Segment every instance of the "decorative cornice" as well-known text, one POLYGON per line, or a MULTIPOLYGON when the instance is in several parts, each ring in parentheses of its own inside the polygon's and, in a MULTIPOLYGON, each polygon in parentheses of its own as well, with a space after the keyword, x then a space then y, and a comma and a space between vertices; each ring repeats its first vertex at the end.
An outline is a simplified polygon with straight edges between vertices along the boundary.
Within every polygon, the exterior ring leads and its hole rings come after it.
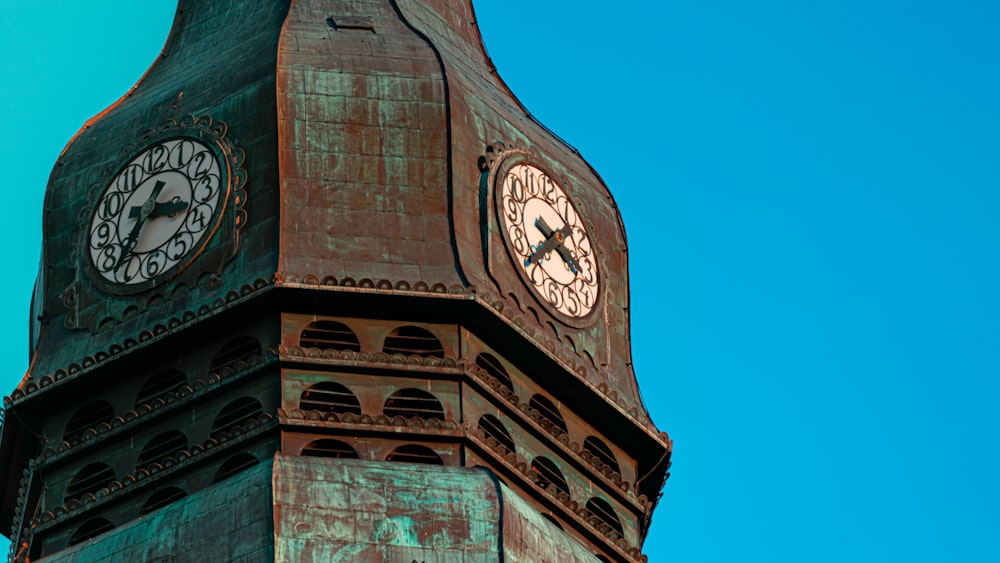
POLYGON ((121 434, 145 422, 155 416, 178 409, 182 406, 188 404, 228 383, 235 381, 277 362, 277 356, 273 350, 265 350, 263 354, 250 356, 243 360, 238 361, 232 366, 196 379, 192 384, 183 386, 176 392, 171 392, 150 401, 85 431, 79 436, 70 441, 63 441, 53 446, 46 446, 38 457, 32 459, 29 466, 32 470, 58 461, 74 454, 80 447, 92 445, 121 434))
POLYGON ((119 343, 112 344, 105 350, 99 351, 44 376, 36 377, 31 375, 8 396, 3 399, 3 406, 7 409, 29 397, 52 386, 56 386, 99 368, 111 361, 145 347, 174 333, 187 328, 222 311, 230 309, 251 299, 273 288, 272 283, 258 278, 253 284, 244 284, 239 291, 233 290, 209 304, 204 304, 194 310, 189 310, 171 318, 164 323, 158 323, 119 343))
POLYGON ((114 481, 94 494, 86 493, 79 499, 73 499, 50 510, 41 513, 31 524, 32 532, 43 531, 93 508, 101 506, 138 488, 159 480, 188 466, 204 456, 227 450, 278 426, 276 417, 271 414, 262 414, 257 417, 233 428, 215 438, 210 438, 202 443, 168 457, 161 463, 155 463, 146 468, 138 469, 133 473, 114 481))

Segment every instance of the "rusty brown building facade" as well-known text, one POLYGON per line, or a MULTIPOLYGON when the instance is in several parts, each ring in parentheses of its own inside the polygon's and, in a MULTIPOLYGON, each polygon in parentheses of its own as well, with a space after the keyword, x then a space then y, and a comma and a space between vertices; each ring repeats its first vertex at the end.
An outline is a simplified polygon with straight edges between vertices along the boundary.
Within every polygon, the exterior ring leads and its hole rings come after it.
POLYGON ((0 484, 0 516, 15 561, 324 561, 433 562, 643 561, 641 549, 670 464, 671 441, 653 425, 640 398, 630 358, 627 250, 624 227, 608 188, 577 152, 531 118, 498 76, 483 46, 470 0, 181 0, 164 52, 131 92, 86 125, 61 153, 46 190, 43 254, 31 308, 31 363, 22 383, 4 400, 0 456, 7 469, 0 484))

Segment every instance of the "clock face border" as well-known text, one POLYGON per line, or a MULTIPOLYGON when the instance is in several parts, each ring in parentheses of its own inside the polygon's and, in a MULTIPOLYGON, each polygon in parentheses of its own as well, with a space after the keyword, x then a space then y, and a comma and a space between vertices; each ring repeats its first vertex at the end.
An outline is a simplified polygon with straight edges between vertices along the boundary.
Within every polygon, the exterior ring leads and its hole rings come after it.
MULTIPOLYGON (((595 231, 589 222, 579 211, 579 207, 571 198, 572 189, 567 189, 568 180, 558 180, 547 165, 539 164, 541 160, 528 151, 517 149, 510 149, 499 155, 492 172, 491 182, 495 217, 504 247, 513 267, 533 298, 551 315, 564 324, 577 328, 582 328, 592 325, 598 317, 597 312, 601 307, 604 284, 603 274, 595 241, 595 231), (564 198, 575 219, 574 223, 582 230, 591 250, 594 298, 587 311, 575 316, 562 311, 552 300, 546 298, 530 272, 529 268, 543 268, 539 265, 525 266, 525 253, 518 251, 518 245, 512 240, 504 208, 504 184, 508 175, 512 170, 521 165, 533 168, 549 179, 564 198)), ((554 249, 549 256, 548 261, 562 262, 554 249)), ((521 225, 527 224, 528 219, 524 218, 522 209, 521 225)), ((561 263, 556 267, 565 267, 561 263)))
MULTIPOLYGON (((221 226, 232 223, 234 232, 231 238, 234 252, 238 241, 238 232, 245 221, 245 213, 242 208, 246 195, 243 189, 247 176, 243 168, 243 150, 235 149, 225 137, 227 127, 223 121, 213 124, 210 118, 200 118, 187 118, 180 123, 172 122, 143 136, 135 143, 122 148, 115 163, 106 167, 102 173, 103 181, 93 186, 87 205, 81 209, 80 221, 81 229, 77 265, 91 285, 105 294, 123 296, 137 295, 161 286, 175 278, 196 262, 218 236, 221 226), (110 281, 99 271, 91 256, 91 231, 103 197, 115 188, 114 184, 129 166, 156 146, 176 140, 193 140, 209 151, 219 172, 219 193, 215 199, 216 203, 206 228, 200 231, 200 237, 178 261, 140 283, 129 284, 110 281)), ((208 270, 215 274, 219 266, 207 265, 208 270)))
MULTIPOLYGON (((92 280, 104 290, 112 293, 127 294, 141 293, 159 284, 180 272, 198 256, 218 229, 231 191, 230 175, 225 154, 213 143, 207 143, 199 135, 179 134, 153 140, 134 153, 115 173, 95 202, 85 237, 86 256, 82 256, 92 280), (143 202, 155 189, 152 183, 158 178, 164 178, 168 183, 156 182, 166 189, 158 199, 169 198, 178 185, 188 184, 189 192, 187 206, 175 231, 167 236, 160 236, 165 240, 140 253, 136 251, 152 236, 156 237, 156 227, 172 219, 168 217, 154 217, 144 218, 132 251, 109 269, 101 269, 96 262, 101 260, 102 249, 128 238, 119 228, 126 213, 140 208, 134 205, 143 202), (172 259, 163 248, 177 237, 195 206, 196 178, 181 170, 190 168, 194 156, 209 152, 211 160, 205 173, 217 175, 217 185, 209 188, 213 193, 201 204, 210 206, 210 214, 202 227, 195 232, 189 230, 188 248, 172 259), (139 258, 136 275, 142 281, 131 282, 114 279, 121 268, 128 268, 133 256, 139 258), (175 166, 171 161, 173 151, 184 147, 187 141, 193 148, 189 159, 175 166), (100 246, 95 246, 93 241, 101 227, 111 224, 114 238, 100 246), (156 253, 162 255, 166 264, 155 272, 148 273, 156 253), (123 182, 127 183, 129 171, 138 169, 142 175, 127 189, 122 188, 123 182), (108 203, 116 201, 116 211, 107 216, 108 203), (164 147, 159 161, 153 164, 158 147, 164 147), (114 200, 109 196, 113 193, 122 195, 114 200)), ((104 258, 113 261, 119 257, 112 255, 104 258)))

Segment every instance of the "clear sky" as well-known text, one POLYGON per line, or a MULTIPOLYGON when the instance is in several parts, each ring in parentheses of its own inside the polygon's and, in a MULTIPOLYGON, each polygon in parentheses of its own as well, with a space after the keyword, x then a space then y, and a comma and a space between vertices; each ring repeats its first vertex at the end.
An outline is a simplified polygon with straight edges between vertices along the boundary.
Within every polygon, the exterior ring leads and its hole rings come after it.
MULTIPOLYGON (((536 118, 578 148, 604 178, 621 208, 629 235, 635 367, 652 419, 675 440, 674 466, 645 549, 653 562, 875 562, 1000 561, 1000 346, 1000 227, 1000 4, 983 0, 899 1, 658 0, 609 3, 592 0, 477 0, 476 6, 488 49, 501 75, 536 118)), ((158 55, 173 19, 174 1, 0 0, 0 209, 8 274, 0 278, 2 392, 10 392, 26 368, 27 309, 39 255, 41 202, 48 175, 59 152, 84 121, 125 93, 158 55)))

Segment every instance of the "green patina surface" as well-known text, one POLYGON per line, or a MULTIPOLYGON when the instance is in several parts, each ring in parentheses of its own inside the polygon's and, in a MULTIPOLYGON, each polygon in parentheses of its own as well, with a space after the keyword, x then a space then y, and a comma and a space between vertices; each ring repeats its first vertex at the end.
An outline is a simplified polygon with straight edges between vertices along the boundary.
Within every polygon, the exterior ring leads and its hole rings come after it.
POLYGON ((598 560, 584 547, 541 516, 535 508, 481 470, 468 468, 290 456, 277 456, 274 467, 275 559, 285 561, 470 563, 477 562, 589 562, 598 560))
POLYGON ((233 477, 88 541, 43 559, 47 562, 66 563, 168 561, 173 563, 210 561, 221 562, 264 563, 274 561, 272 497, 270 481, 272 463, 266 461, 233 477))

